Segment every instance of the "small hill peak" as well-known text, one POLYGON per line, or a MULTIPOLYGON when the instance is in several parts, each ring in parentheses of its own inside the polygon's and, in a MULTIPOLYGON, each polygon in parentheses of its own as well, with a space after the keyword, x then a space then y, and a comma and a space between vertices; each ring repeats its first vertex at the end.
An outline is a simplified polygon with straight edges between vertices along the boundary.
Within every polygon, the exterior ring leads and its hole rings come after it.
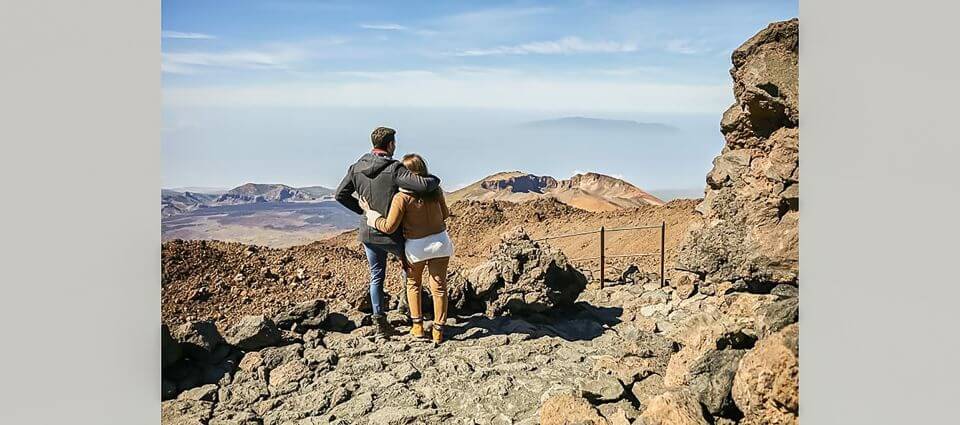
POLYGON ((664 205, 663 201, 633 185, 621 179, 599 173, 591 172, 577 174, 567 180, 559 180, 550 176, 540 176, 520 171, 510 171, 493 174, 448 195, 448 201, 452 203, 460 200, 524 202, 544 198, 550 198, 574 207, 590 211, 608 211, 647 205, 664 205))

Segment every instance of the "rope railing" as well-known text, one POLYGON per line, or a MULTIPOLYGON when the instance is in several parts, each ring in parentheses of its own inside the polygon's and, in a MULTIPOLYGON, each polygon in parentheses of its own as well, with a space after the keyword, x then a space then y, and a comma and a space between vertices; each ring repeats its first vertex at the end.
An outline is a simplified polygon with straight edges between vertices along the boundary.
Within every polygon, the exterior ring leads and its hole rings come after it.
POLYGON ((646 225, 644 226, 636 226, 630 227, 614 228, 606 229, 607 232, 623 231, 630 230, 654 229, 662 227, 660 226, 662 225, 646 225))
POLYGON ((578 261, 595 260, 599 260, 599 276, 600 288, 604 288, 605 270, 606 259, 611 258, 621 258, 654 256, 659 255, 661 286, 665 285, 665 222, 662 221, 659 225, 645 225, 615 228, 606 229, 603 225, 597 230, 557 235, 549 235, 541 238, 533 239, 536 241, 542 241, 581 236, 599 233, 599 241, 600 247, 598 256, 576 258, 567 260, 573 262, 578 261), (660 249, 658 252, 646 253, 625 253, 609 255, 605 254, 605 233, 610 232, 653 229, 660 229, 660 249))
POLYGON ((591 234, 600 232, 597 230, 592 231, 583 232, 567 234, 552 236, 545 237, 543 238, 535 239, 535 241, 542 241, 554 239, 564 238, 591 234))
POLYGON ((649 253, 627 254, 621 254, 609 255, 605 255, 605 258, 623 258, 634 257, 653 256, 660 255, 660 253, 658 252, 654 252, 653 253, 649 253))

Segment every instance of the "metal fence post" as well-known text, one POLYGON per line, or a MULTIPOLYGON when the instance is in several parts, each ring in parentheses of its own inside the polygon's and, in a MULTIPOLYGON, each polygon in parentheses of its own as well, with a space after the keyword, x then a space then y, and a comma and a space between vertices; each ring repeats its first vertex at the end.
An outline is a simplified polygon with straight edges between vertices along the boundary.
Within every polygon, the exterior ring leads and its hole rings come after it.
POLYGON ((599 256, 600 266, 599 272, 600 282, 600 288, 603 289, 604 287, 605 261, 605 227, 601 225, 600 232, 600 252, 599 256))
POLYGON ((661 221, 661 230, 660 253, 660 267, 661 283, 661 287, 665 286, 665 221, 661 221))

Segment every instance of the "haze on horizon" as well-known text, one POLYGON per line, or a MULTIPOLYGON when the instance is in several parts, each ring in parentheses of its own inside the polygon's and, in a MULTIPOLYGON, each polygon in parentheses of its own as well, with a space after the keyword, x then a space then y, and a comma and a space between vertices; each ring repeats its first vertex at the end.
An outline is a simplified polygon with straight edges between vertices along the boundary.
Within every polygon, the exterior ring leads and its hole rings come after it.
POLYGON ((234 2, 229 9, 215 2, 163 1, 162 67, 163 73, 162 187, 232 187, 248 182, 336 186, 348 165, 369 148, 369 133, 380 124, 398 129, 398 153, 417 152, 425 156, 433 172, 443 178, 446 190, 453 190, 498 171, 518 170, 565 179, 580 171, 594 171, 622 178, 647 190, 699 188, 723 142, 719 129, 720 115, 733 101, 728 70, 731 50, 768 23, 797 15, 796 2, 725 1, 715 2, 468 2, 425 4, 278 1, 234 2), (675 135, 645 135, 611 131, 530 132, 522 123, 572 116, 669 124, 680 131, 675 135))

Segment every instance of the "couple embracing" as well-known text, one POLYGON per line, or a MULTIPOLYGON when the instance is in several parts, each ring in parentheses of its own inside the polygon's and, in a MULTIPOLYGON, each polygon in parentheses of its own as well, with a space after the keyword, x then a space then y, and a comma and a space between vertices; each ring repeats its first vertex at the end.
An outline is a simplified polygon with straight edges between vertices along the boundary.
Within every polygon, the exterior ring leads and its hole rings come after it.
POLYGON ((370 290, 372 309, 378 337, 385 338, 394 333, 385 315, 384 286, 388 253, 400 258, 403 269, 410 318, 412 323, 410 333, 417 338, 425 338, 421 301, 423 274, 426 269, 429 277, 434 309, 432 340, 437 343, 443 342, 443 329, 447 316, 447 300, 446 281, 448 264, 453 252, 453 246, 446 231, 445 221, 449 214, 438 177, 429 174, 425 160, 417 154, 407 154, 399 161, 393 158, 396 149, 395 130, 378 126, 371 135, 372 149, 351 166, 336 191, 336 200, 352 211, 365 216, 359 227, 359 238, 365 249, 371 275, 370 290))

